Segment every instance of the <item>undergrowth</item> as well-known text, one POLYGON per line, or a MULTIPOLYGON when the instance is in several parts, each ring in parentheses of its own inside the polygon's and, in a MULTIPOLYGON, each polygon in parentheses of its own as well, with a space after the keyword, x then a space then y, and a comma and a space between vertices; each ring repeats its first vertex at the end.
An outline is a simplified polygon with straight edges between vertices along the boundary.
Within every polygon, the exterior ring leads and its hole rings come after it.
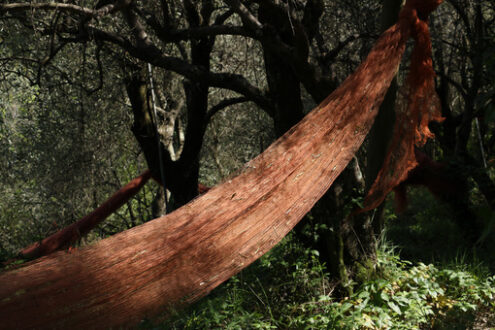
POLYGON ((337 298, 333 291, 336 284, 330 281, 324 266, 318 260, 317 252, 304 249, 293 237, 288 237, 274 249, 251 266, 216 289, 207 297, 185 310, 173 313, 172 317, 158 325, 146 321, 141 324, 141 328, 164 329, 212 329, 216 328, 235 329, 428 329, 466 329, 480 323, 487 327, 495 321, 490 315, 495 315, 495 276, 489 276, 477 267, 475 271, 464 264, 445 266, 420 263, 414 264, 408 261, 401 260, 397 252, 384 243, 378 248, 377 263, 364 283, 357 283, 355 293, 351 296, 337 298))

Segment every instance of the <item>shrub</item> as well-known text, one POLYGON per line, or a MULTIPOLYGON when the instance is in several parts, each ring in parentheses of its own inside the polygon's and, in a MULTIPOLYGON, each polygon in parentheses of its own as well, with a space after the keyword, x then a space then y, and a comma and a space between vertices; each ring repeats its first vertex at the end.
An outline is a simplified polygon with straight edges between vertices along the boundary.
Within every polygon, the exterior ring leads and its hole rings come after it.
MULTIPOLYGON (((188 329, 224 328, 229 329, 270 329, 275 328, 308 329, 408 329, 467 327, 478 321, 475 317, 481 313, 495 315, 495 276, 482 278, 475 275, 465 267, 451 267, 447 268, 421 263, 414 265, 410 262, 401 260, 396 252, 384 244, 378 249, 377 264, 366 281, 357 285, 357 290, 352 296, 339 299, 332 295, 335 284, 329 282, 324 266, 319 262, 317 252, 305 249, 292 238, 286 238, 281 244, 250 267, 215 290, 212 294, 188 309, 177 313, 170 319, 158 326, 153 326, 149 323, 143 323, 143 328, 188 329)), ((483 322, 495 322, 488 319, 483 322)))

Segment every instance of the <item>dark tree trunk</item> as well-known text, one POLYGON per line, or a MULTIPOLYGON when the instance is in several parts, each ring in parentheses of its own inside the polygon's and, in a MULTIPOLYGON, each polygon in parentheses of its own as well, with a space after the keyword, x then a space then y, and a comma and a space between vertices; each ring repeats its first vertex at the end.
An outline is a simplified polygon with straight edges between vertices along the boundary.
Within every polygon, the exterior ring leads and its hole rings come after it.
MULTIPOLYGON (((331 272, 338 275, 342 285, 348 293, 352 292, 352 288, 349 284, 350 277, 355 276, 361 267, 368 267, 374 262, 376 253, 376 237, 383 229, 382 206, 376 210, 367 214, 349 214, 357 205, 352 205, 352 198, 359 198, 359 189, 369 189, 382 166, 393 130, 395 119, 395 98, 397 90, 396 78, 390 86, 369 134, 368 156, 366 171, 366 182, 362 177, 357 159, 350 163, 347 168, 340 176, 325 197, 323 205, 317 204, 313 211, 321 220, 332 219, 327 234, 322 236, 320 246, 327 249, 323 255, 331 272)), ((382 13, 382 32, 397 21, 398 14, 403 1, 391 0, 385 0, 382 13)))
MULTIPOLYGON (((395 101, 398 88, 397 79, 393 78, 384 100, 380 107, 378 114, 370 131, 367 154, 367 161, 365 171, 365 191, 369 191, 383 165, 389 146, 389 142, 392 137, 395 121, 395 101)), ((381 32, 385 31, 396 22, 401 8, 404 2, 403 0, 383 0, 383 6, 381 20, 381 32)), ((367 215, 367 222, 372 222, 372 226, 375 236, 380 235, 384 228, 384 205, 382 204, 371 213, 367 215)))
MULTIPOLYGON (((475 110, 475 100, 479 90, 482 79, 481 65, 479 58, 481 51, 472 51, 471 59, 473 64, 472 77, 468 79, 467 75, 461 75, 462 84, 467 90, 463 97, 464 105, 463 114, 455 116, 451 108, 451 102, 452 94, 450 90, 449 72, 444 62, 443 44, 436 46, 435 61, 438 66, 439 77, 437 90, 442 108, 442 114, 445 118, 441 125, 437 125, 433 127, 448 165, 445 172, 453 182, 459 182, 464 183, 465 189, 447 198, 443 198, 453 210, 454 220, 458 226, 463 232, 470 244, 474 244, 482 233, 484 225, 472 210, 469 194, 469 187, 467 183, 470 177, 474 180, 490 207, 495 210, 495 185, 486 172, 474 158, 470 155, 468 147, 475 110)), ((477 36, 480 32, 474 28, 470 37, 474 40, 473 45, 474 49, 480 45, 477 36)), ((439 23, 438 27, 443 28, 439 23)))
POLYGON ((368 217, 364 214, 356 215, 350 214, 357 205, 353 204, 352 200, 359 197, 358 188, 364 189, 364 184, 357 160, 355 157, 335 182, 331 188, 314 207, 311 212, 310 218, 315 226, 314 233, 317 238, 316 245, 322 260, 326 265, 332 276, 340 281, 340 286, 347 295, 352 293, 351 279, 355 273, 358 267, 367 267, 368 260, 374 260, 375 252, 375 241, 371 224, 368 217))
MULTIPOLYGON (((143 152, 152 175, 158 182, 162 182, 160 166, 163 166, 164 181, 167 189, 171 191, 173 203, 170 209, 174 209, 186 203, 192 199, 197 195, 198 179, 198 157, 201 145, 195 151, 194 146, 201 142, 204 129, 198 131, 193 134, 186 135, 185 150, 187 145, 187 153, 183 153, 178 161, 173 161, 167 149, 161 142, 158 144, 157 132, 153 123, 150 106, 148 98, 149 93, 144 71, 134 71, 130 76, 126 77, 126 89, 131 103, 134 116, 134 121, 132 130, 143 152), (158 149, 159 144, 163 158, 163 164, 160 164, 160 159, 158 149)), ((194 124, 195 119, 189 121, 194 124)))
MULTIPOLYGON (((157 133, 152 120, 146 76, 143 71, 136 71, 127 80, 126 87, 132 105, 134 116, 133 131, 143 151, 154 178, 161 179, 160 166, 163 166, 165 186, 171 193, 171 200, 169 206, 169 211, 176 209, 190 201, 198 195, 199 157, 207 125, 208 95, 208 85, 204 82, 185 79, 183 85, 186 97, 187 115, 187 124, 184 144, 181 155, 177 160, 173 161, 167 149, 161 142, 159 143, 163 157, 163 164, 160 164, 158 148, 157 133)), ((191 63, 208 71, 210 70, 210 57, 214 42, 214 37, 206 37, 191 41, 191 63)), ((191 26, 207 25, 210 19, 212 9, 210 0, 202 3, 201 16, 193 2, 185 1, 187 19, 191 26)))
MULTIPOLYGON (((135 69, 125 76, 126 89, 132 108, 134 119, 132 130, 135 137, 142 149, 153 178, 160 180, 161 176, 159 155, 158 151, 157 134, 152 118, 152 114, 148 98, 148 87, 146 77, 146 73, 142 70, 135 69)), ((165 179, 167 186, 171 186, 174 168, 173 162, 167 150, 160 144, 164 157, 165 179)))
MULTIPOLYGON (((339 279, 345 288, 349 290, 347 267, 357 261, 363 261, 374 254, 375 244, 370 223, 360 215, 358 219, 345 219, 350 210, 347 206, 350 202, 356 187, 362 184, 361 180, 355 171, 357 161, 340 175, 336 182, 315 206, 307 217, 295 229, 296 234, 307 246, 318 250, 322 261, 324 261, 333 277, 339 279)), ((272 47, 269 38, 262 41, 267 79, 271 98, 275 104, 274 121, 275 130, 278 137, 283 134, 303 117, 303 108, 301 98, 301 83, 305 86, 316 102, 321 102, 332 90, 332 84, 328 84, 329 79, 318 79, 318 77, 306 77, 317 72, 301 70, 302 65, 290 62, 272 47), (313 84, 319 80, 320 84, 313 84)), ((305 11, 305 21, 299 22, 295 20, 291 22, 287 12, 269 2, 261 2, 259 9, 259 19, 263 23, 276 28, 277 37, 295 51, 301 63, 307 61, 307 40, 311 40, 316 34, 319 25, 314 20, 308 21, 310 16, 318 20, 321 15, 319 9, 319 1, 309 1, 305 11)))
MULTIPOLYGON (((186 79, 183 83, 186 97, 187 115, 188 120, 185 135, 185 140, 181 155, 177 162, 182 183, 173 193, 172 210, 184 205, 198 195, 199 159, 201 149, 207 125, 208 95, 208 85, 201 82, 197 82, 186 79)), ((200 66, 209 71, 210 69, 210 56, 214 42, 208 38, 204 38, 196 41, 191 40, 191 56, 192 64, 200 66)))
MULTIPOLYGON (((281 57, 279 53, 272 48, 268 39, 262 42, 263 47, 264 61, 269 90, 269 95, 275 105, 275 110, 273 116, 276 135, 280 136, 301 120, 303 116, 303 108, 301 98, 300 80, 295 74, 291 65, 289 65, 285 59, 281 57)), ((259 10, 259 18, 262 23, 268 23, 272 26, 276 26, 281 39, 285 43, 292 46, 294 43, 294 37, 287 13, 283 14, 269 2, 261 2, 259 10)))

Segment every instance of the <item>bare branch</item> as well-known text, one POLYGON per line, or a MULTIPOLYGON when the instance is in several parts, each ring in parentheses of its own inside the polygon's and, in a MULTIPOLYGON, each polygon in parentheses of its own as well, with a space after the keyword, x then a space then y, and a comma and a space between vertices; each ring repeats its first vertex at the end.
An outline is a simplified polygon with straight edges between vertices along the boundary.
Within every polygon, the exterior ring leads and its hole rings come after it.
POLYGON ((244 25, 248 27, 254 31, 259 31, 261 32, 263 28, 263 24, 250 12, 248 8, 247 8, 238 0, 225 0, 230 7, 239 15, 244 25))
POLYGON ((93 9, 72 4, 49 2, 51 3, 16 3, 4 4, 0 5, 0 13, 10 12, 14 12, 39 9, 42 10, 59 10, 71 12, 80 14, 91 17, 100 17, 112 13, 125 7, 129 5, 133 0, 120 0, 113 4, 106 5, 96 10, 93 9))
POLYGON ((237 104, 246 102, 249 100, 245 97, 236 97, 238 98, 233 98, 225 99, 220 102, 214 106, 210 108, 206 116, 207 119, 205 121, 206 123, 210 122, 210 120, 215 114, 224 109, 227 107, 237 104))
POLYGON ((446 74, 442 72, 437 73, 438 76, 444 79, 450 84, 454 87, 455 87, 458 92, 465 98, 468 96, 467 93, 461 84, 452 79, 451 77, 446 74))
POLYGON ((246 78, 239 74, 227 73, 212 73, 199 66, 191 64, 179 58, 165 55, 159 48, 150 43, 140 46, 136 46, 127 39, 115 33, 100 30, 88 24, 89 36, 97 40, 110 42, 119 46, 129 53, 132 56, 143 61, 162 68, 175 72, 188 78, 194 81, 202 81, 212 87, 217 87, 234 91, 244 96, 254 102, 270 115, 273 115, 273 106, 260 89, 250 84, 246 78))
POLYGON ((173 29, 168 25, 163 26, 153 13, 148 12, 141 10, 138 8, 133 8, 140 17, 152 28, 159 39, 165 43, 172 42, 176 42, 202 38, 211 36, 224 35, 236 35, 254 38, 254 34, 248 29, 244 27, 227 24, 222 24, 234 13, 231 9, 216 17, 214 25, 206 26, 190 27, 186 29, 173 29))
POLYGON ((0 58, 0 62, 5 62, 15 60, 21 61, 30 62, 38 63, 39 61, 39 60, 31 58, 26 57, 12 56, 10 57, 6 57, 0 58))
POLYGON ((126 19, 126 20, 131 28, 134 35, 138 42, 138 45, 142 45, 146 47, 152 46, 151 42, 148 37, 148 35, 145 30, 143 26, 139 20, 137 15, 129 8, 126 8, 126 10, 124 10, 124 15, 126 19))
POLYGON ((229 10, 224 13, 216 17, 215 20, 214 24, 216 25, 220 25, 222 24, 235 13, 234 12, 233 10, 229 10))
MULTIPOLYGON (((194 81, 201 81, 210 86, 234 91, 254 102, 270 115, 273 115, 273 105, 261 90, 250 84, 248 80, 240 74, 228 73, 212 73, 199 66, 190 63, 177 57, 168 56, 160 49, 152 43, 133 9, 128 8, 132 0, 120 0, 112 8, 105 6, 97 10, 71 5, 56 3, 23 4, 17 3, 0 6, 0 11, 18 11, 30 9, 61 9, 80 13, 91 16, 98 15, 103 10, 115 10, 119 4, 119 9, 123 9, 123 4, 126 4, 125 16, 138 42, 135 43, 120 34, 99 29, 92 24, 87 24, 84 28, 86 33, 82 34, 79 29, 74 29, 61 31, 76 36, 71 42, 84 42, 92 39, 98 41, 108 42, 118 46, 135 58, 151 64, 177 73, 194 81)), ((189 31, 184 30, 175 32, 175 38, 185 38, 189 35, 202 36, 229 32, 246 34, 247 32, 239 27, 221 26, 208 26, 189 31)), ((50 28, 42 33, 50 33, 50 28)))
POLYGON ((363 34, 358 34, 352 35, 348 37, 344 40, 339 42, 336 46, 321 58, 322 64, 326 66, 330 63, 334 61, 341 51, 351 43, 359 39, 370 38, 376 38, 379 36, 368 34, 370 33, 361 33, 363 34))
POLYGON ((167 42, 174 42, 187 40, 194 39, 198 39, 209 36, 226 35, 235 35, 249 37, 254 38, 254 34, 243 27, 231 25, 213 25, 209 26, 201 27, 185 29, 169 31, 162 31, 159 36, 162 41, 167 42))

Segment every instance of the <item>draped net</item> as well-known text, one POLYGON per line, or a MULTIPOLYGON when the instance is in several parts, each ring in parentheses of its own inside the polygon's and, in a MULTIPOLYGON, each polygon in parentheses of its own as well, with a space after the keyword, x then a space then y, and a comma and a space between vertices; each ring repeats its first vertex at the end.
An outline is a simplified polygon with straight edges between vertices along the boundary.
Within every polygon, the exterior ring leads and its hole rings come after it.
POLYGON ((434 80, 435 75, 432 63, 432 49, 428 25, 425 20, 420 19, 420 17, 426 18, 428 13, 439 5, 442 1, 427 1, 415 0, 407 2, 400 14, 399 24, 401 29, 409 31, 415 42, 411 57, 410 71, 404 86, 400 89, 396 102, 396 120, 392 139, 382 167, 365 200, 363 211, 370 210, 381 204, 388 193, 407 177, 407 173, 418 164, 415 157, 414 146, 422 147, 429 138, 434 137, 427 125, 432 121, 442 121, 439 98, 435 91, 434 80))
MULTIPOLYGON (((5 328, 74 328, 115 327, 132 324, 170 308, 174 309, 198 299, 257 259, 279 242, 311 208, 326 191, 352 158, 367 135, 390 83, 397 71, 408 39, 413 36, 415 43, 408 81, 401 93, 394 136, 383 167, 366 200, 364 209, 370 209, 379 204, 415 164, 413 144, 422 144, 432 135, 427 128, 429 120, 439 120, 438 101, 434 92, 430 42, 427 23, 428 14, 440 4, 442 0, 408 0, 396 24, 382 34, 364 61, 339 87, 301 121, 256 158, 246 164, 241 174, 213 188, 188 204, 172 213, 70 253, 59 251, 31 262, 20 268, 0 274, 0 318, 5 328)), ((130 195, 121 190, 120 197, 130 195)))

